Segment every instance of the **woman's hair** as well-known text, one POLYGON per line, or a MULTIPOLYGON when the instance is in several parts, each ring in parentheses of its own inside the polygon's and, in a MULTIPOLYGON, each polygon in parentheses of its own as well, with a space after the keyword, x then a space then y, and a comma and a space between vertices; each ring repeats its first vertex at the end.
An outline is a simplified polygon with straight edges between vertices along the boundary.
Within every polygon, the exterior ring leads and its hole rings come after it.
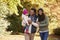
POLYGON ((33 10, 36 15, 36 9, 35 8, 31 8, 31 10, 33 10))
POLYGON ((38 19, 39 23, 40 21, 44 21, 45 17, 44 11, 41 7, 38 11, 38 19), (42 15, 39 14, 40 9, 42 11, 42 15))

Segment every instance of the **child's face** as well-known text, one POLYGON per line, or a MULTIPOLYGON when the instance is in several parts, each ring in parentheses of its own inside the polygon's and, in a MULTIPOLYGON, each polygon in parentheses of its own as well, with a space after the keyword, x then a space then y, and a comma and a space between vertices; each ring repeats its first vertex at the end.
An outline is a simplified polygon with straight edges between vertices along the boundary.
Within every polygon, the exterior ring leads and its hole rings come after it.
POLYGON ((27 16, 28 16, 28 13, 24 14, 27 16))

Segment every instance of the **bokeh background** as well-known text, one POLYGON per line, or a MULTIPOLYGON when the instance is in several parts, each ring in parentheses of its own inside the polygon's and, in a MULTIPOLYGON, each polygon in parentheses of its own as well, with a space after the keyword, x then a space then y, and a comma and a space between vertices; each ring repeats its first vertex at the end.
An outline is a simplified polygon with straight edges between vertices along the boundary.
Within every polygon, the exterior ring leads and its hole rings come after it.
MULTIPOLYGON (((14 35, 18 34, 23 33, 23 27, 21 25, 22 18, 21 17, 23 8, 25 8, 29 10, 31 10, 29 9, 33 7, 36 8, 37 11, 39 8, 43 8, 45 12, 45 13, 49 18, 49 34, 51 34, 60 35, 60 0, 0 0, 0 34, 3 35, 12 35, 10 34, 14 35)), ((38 36, 38 33, 37 34, 38 36)))

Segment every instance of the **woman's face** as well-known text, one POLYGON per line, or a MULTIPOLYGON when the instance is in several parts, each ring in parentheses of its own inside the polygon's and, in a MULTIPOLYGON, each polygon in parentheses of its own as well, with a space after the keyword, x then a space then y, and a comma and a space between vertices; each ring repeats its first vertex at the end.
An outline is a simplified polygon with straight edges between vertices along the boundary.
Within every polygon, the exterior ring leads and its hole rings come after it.
POLYGON ((34 10, 30 10, 30 15, 33 16, 34 14, 34 10))
POLYGON ((43 12, 40 10, 39 11, 39 15, 42 15, 43 12))

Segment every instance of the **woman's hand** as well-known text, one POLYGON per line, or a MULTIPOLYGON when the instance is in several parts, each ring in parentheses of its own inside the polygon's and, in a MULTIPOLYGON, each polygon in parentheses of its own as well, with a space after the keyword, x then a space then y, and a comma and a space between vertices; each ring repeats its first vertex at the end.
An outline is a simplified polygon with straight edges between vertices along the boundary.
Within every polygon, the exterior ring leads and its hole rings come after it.
POLYGON ((36 23, 39 25, 41 24, 37 21, 36 23))

